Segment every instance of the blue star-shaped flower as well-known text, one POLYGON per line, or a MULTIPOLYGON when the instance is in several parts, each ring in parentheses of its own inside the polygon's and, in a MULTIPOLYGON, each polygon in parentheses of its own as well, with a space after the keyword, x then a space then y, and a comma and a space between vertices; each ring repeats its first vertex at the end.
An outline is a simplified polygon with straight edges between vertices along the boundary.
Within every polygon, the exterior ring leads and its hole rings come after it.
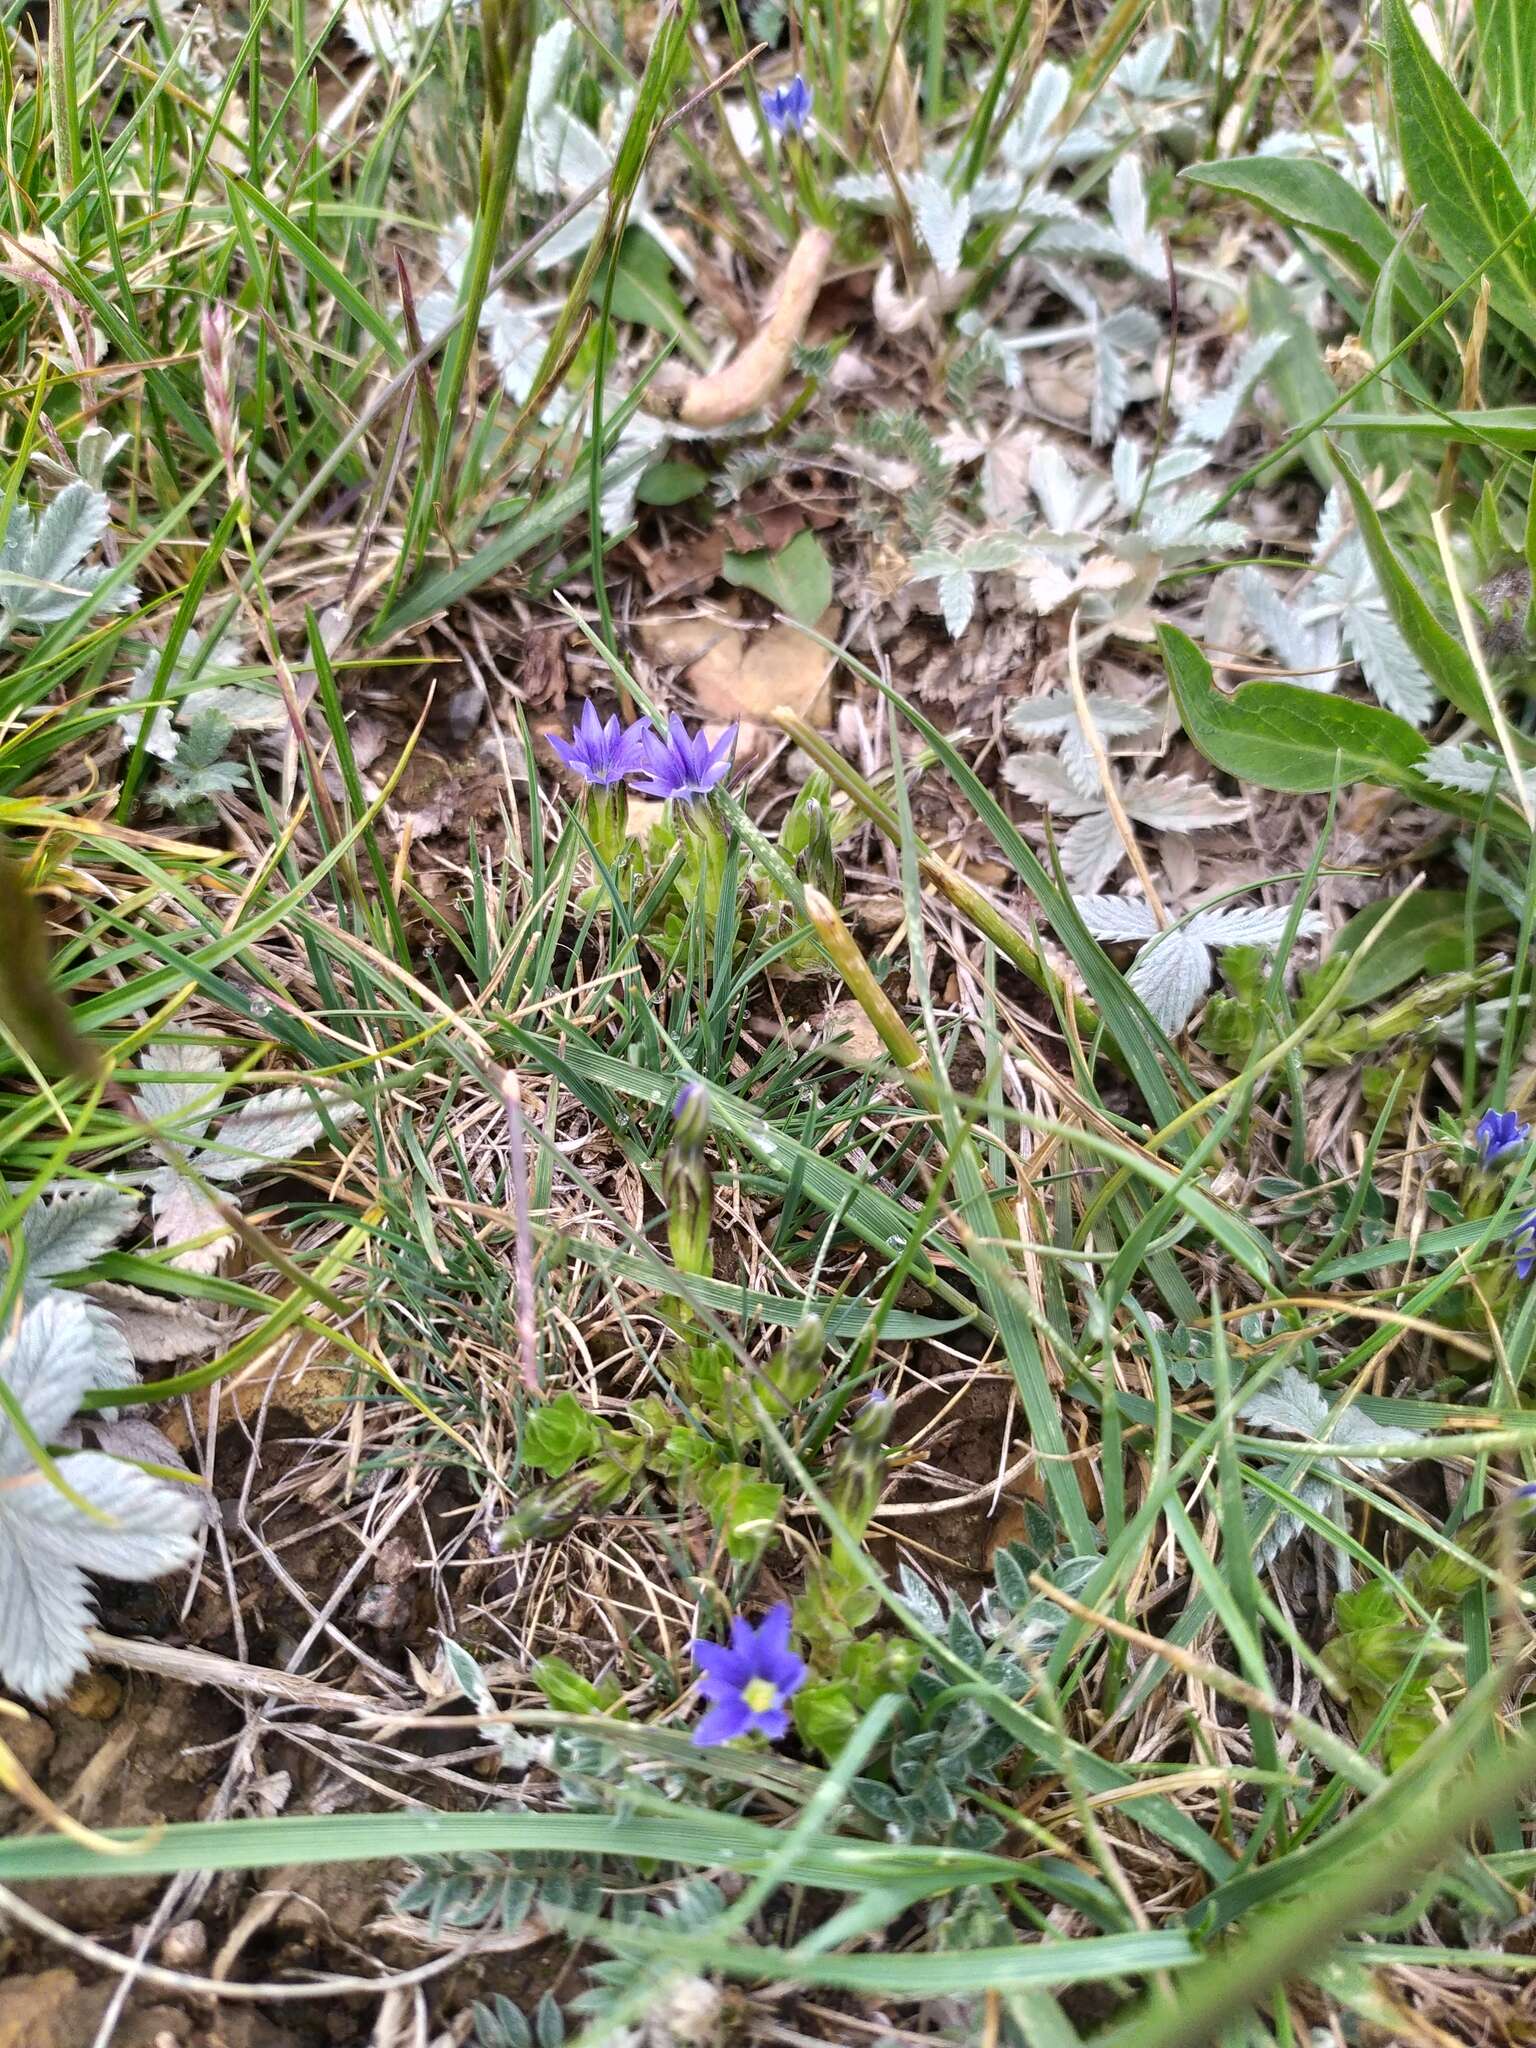
POLYGON ((772 131, 777 138, 803 136, 813 104, 813 90, 798 72, 787 84, 773 89, 762 95, 763 110, 772 131))
POLYGON ((645 767, 647 739, 652 736, 648 722, 640 721, 623 728, 617 716, 601 719, 590 701, 586 702, 569 741, 552 737, 550 744, 566 768, 591 787, 612 787, 645 767))
POLYGON ((1488 1169, 1525 1146, 1530 1136, 1531 1125, 1520 1122, 1514 1111, 1488 1110, 1480 1120, 1474 1134, 1482 1165, 1488 1169))
POLYGON ((690 801, 706 796, 728 776, 738 728, 733 723, 712 748, 703 729, 691 736, 680 718, 673 714, 665 736, 648 729, 644 740, 644 761, 635 788, 642 795, 656 799, 690 801))
POLYGON ((789 1649, 790 1609, 782 1602, 771 1609, 756 1630, 743 1615, 732 1620, 729 1646, 696 1639, 689 1646, 702 1674, 701 1689, 710 1706, 694 1733, 694 1742, 701 1746, 730 1741, 754 1731, 774 1740, 786 1734, 790 1720, 784 1704, 805 1683, 807 1665, 789 1649))

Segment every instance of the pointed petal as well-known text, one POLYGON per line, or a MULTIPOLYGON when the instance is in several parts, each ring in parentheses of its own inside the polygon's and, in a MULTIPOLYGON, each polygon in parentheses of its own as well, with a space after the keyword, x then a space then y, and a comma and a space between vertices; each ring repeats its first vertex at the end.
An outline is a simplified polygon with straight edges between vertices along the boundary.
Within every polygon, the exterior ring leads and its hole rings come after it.
POLYGON ((755 1667, 755 1654, 757 1634, 751 1622, 745 1616, 739 1615, 732 1619, 730 1649, 744 1661, 749 1670, 755 1667))
POLYGON ((692 1642, 689 1647, 695 1663, 708 1680, 737 1684, 743 1683, 750 1675, 735 1648, 700 1639, 692 1642))
POLYGON ((788 1651, 791 1620, 790 1608, 787 1603, 779 1602, 769 1609, 758 1626, 757 1635, 757 1662, 760 1669, 766 1670, 768 1659, 781 1656, 788 1651))
POLYGON ((748 1731, 753 1717, 739 1697, 711 1708, 694 1730, 693 1739, 696 1746, 708 1746, 733 1740, 748 1731))
POLYGON ((761 1666, 761 1674, 774 1685, 781 1698, 788 1698, 800 1689, 807 1675, 807 1668, 804 1661, 787 1649, 776 1654, 761 1666))

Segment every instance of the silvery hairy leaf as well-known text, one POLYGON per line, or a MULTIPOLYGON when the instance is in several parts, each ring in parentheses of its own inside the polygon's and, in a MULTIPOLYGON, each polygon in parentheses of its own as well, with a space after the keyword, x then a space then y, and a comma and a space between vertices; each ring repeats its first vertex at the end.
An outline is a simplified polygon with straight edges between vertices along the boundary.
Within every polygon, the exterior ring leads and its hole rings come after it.
MULTIPOLYGON (((60 1695, 87 1664, 91 1606, 85 1571, 123 1579, 151 1578, 182 1567, 194 1557, 202 1510, 194 1489, 175 1487, 95 1451, 60 1458, 57 1480, 39 1468, 8 1410, 0 1410, 0 1684, 43 1705, 60 1695)), ((97 1336, 84 1303, 56 1292, 27 1308, 0 1344, 0 1378, 39 1443, 59 1442, 84 1393, 95 1384, 97 1336)))

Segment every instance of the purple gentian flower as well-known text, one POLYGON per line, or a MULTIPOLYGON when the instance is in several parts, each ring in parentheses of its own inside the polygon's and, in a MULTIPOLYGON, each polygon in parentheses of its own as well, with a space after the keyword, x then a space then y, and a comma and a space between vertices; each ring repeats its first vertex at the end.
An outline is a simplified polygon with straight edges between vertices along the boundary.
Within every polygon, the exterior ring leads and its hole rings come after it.
POLYGON ((551 736, 550 744, 567 769, 592 787, 612 787, 645 767, 647 739, 652 735, 648 722, 639 721, 623 728, 617 716, 601 720, 590 700, 586 702, 569 742, 551 736))
POLYGON ((730 1741, 753 1731, 775 1740, 786 1733, 790 1722, 784 1703, 802 1686, 808 1667, 789 1648, 790 1609, 782 1602, 771 1609, 756 1630, 744 1616, 733 1618, 729 1646, 696 1639, 689 1646, 702 1674, 701 1689, 710 1707, 695 1731, 693 1741, 701 1746, 730 1741))
POLYGON ((777 87, 762 95, 763 110, 772 131, 777 138, 803 136, 812 107, 814 92, 803 77, 797 73, 787 85, 777 87))
POLYGON ((1526 1214, 1522 1220, 1510 1234, 1509 1241, 1511 1248, 1516 1251, 1516 1272, 1519 1279, 1526 1280, 1536 1266, 1536 1209, 1526 1214))
POLYGON ((690 736, 681 718, 671 715, 665 736, 648 729, 644 736, 644 762, 636 765, 642 779, 634 785, 641 795, 657 799, 676 799, 687 802, 706 796, 729 775, 738 726, 733 723, 712 748, 703 729, 690 736))
POLYGON ((1488 1110, 1476 1125, 1474 1134, 1483 1167, 1490 1168, 1509 1155, 1522 1149, 1530 1138, 1531 1126, 1520 1122, 1514 1111, 1488 1110))

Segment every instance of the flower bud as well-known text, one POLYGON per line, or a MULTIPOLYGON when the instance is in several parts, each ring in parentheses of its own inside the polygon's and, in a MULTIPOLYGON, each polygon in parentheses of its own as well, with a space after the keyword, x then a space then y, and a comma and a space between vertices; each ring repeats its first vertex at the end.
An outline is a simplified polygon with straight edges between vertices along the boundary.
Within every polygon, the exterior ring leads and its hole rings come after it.
POLYGON ((586 1478, 534 1488, 523 1495, 497 1535, 495 1548, 502 1552, 516 1551, 528 1546, 550 1542, 569 1532, 581 1517, 591 1499, 592 1488, 586 1478))
POLYGON ((713 1270, 710 1234, 713 1180, 703 1149, 709 1126, 708 1092, 701 1083, 691 1082, 683 1086, 673 1106, 674 1138, 661 1164, 661 1186, 668 1208, 667 1228, 672 1257, 680 1271, 707 1279, 713 1270))
POLYGON ((888 1395, 878 1391, 871 1395, 850 1418, 847 1435, 832 1473, 829 1488, 830 1495, 855 1534, 861 1538, 874 1512, 885 1477, 886 1461, 885 1444, 895 1408, 888 1395))
POLYGON ((768 1363, 759 1395, 768 1414, 777 1419, 797 1408, 813 1394, 819 1382, 826 1338, 824 1326, 819 1316, 812 1314, 803 1319, 768 1363))
POLYGON ((611 869, 615 867, 625 847, 628 816, 628 794, 625 785, 621 783, 589 787, 585 798, 584 813, 586 826, 595 851, 604 865, 611 869))
POLYGON ((780 828, 778 838, 779 850, 791 864, 808 847, 814 834, 814 822, 818 814, 825 815, 828 811, 832 794, 832 784, 825 771, 817 769, 809 774, 786 814, 780 828))
POLYGON ((845 878, 834 848, 829 815, 823 806, 816 804, 810 808, 807 821, 809 836, 806 846, 795 856, 796 877, 804 884, 819 889, 836 907, 840 907, 844 896, 845 878))

